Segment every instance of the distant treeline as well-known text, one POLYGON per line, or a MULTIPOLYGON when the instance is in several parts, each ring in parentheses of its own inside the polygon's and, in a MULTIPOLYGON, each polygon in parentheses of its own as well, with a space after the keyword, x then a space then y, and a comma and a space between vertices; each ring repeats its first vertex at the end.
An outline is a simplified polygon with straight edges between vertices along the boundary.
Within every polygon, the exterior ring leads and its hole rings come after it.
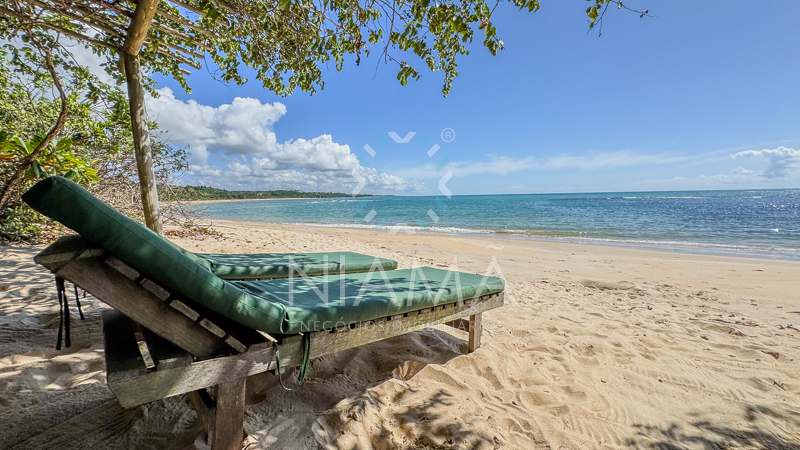
MULTIPOLYGON (((325 198, 350 197, 350 195, 343 193, 321 192, 306 192, 294 190, 245 191, 231 191, 223 189, 206 186, 171 186, 172 193, 171 198, 182 201, 205 200, 225 200, 248 199, 269 199, 292 198, 325 198)), ((369 197, 369 195, 358 195, 358 197, 369 197)))

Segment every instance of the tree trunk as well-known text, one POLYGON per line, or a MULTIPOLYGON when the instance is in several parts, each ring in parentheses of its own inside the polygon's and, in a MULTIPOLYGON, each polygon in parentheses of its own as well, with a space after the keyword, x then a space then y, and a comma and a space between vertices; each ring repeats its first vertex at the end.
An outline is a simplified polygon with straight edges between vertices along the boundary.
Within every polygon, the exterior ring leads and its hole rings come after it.
POLYGON ((121 54, 127 83, 134 148, 139 178, 145 222, 148 227, 158 233, 162 233, 162 219, 160 215, 156 181, 154 171, 147 117, 144 99, 144 93, 139 58, 139 53, 155 14, 159 0, 140 0, 135 2, 136 6, 134 13, 128 28, 126 37, 121 54))
POLYGON ((134 149, 137 165, 145 222, 148 227, 158 233, 162 233, 162 219, 160 214, 156 180, 154 172, 149 131, 144 100, 144 92, 138 54, 132 55, 124 51, 121 54, 125 70, 130 108, 131 121, 133 136, 134 149))
POLYGON ((0 207, 5 206, 17 184, 23 179, 26 171, 60 133, 63 129, 69 114, 68 111, 68 99, 61 83, 60 78, 54 66, 50 49, 39 47, 39 50, 44 53, 46 67, 52 78, 61 100, 61 108, 56 123, 34 150, 23 159, 19 166, 5 184, 0 192, 0 207))

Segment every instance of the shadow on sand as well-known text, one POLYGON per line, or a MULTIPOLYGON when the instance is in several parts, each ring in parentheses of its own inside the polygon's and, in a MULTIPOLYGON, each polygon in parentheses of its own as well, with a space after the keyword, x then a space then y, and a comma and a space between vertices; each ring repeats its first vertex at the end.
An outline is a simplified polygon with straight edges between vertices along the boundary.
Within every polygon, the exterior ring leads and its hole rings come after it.
POLYGON ((722 424, 699 420, 691 423, 691 429, 674 424, 663 428, 640 425, 636 426, 636 437, 629 440, 628 445, 632 448, 648 448, 660 450, 676 450, 689 448, 706 450, 743 449, 800 450, 800 446, 797 442, 800 437, 800 414, 790 412, 782 413, 766 407, 757 405, 747 405, 741 422, 747 422, 742 425, 722 424), (782 433, 778 431, 768 431, 769 426, 765 426, 764 422, 775 424, 779 423, 784 427, 790 427, 782 433))

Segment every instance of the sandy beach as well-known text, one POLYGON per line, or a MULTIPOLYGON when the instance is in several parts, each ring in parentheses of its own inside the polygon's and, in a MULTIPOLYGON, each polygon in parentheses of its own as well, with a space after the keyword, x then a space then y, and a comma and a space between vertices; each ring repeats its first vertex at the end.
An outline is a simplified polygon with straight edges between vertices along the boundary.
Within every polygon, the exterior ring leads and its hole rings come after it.
MULTIPOLYGON (((174 241, 190 251, 221 253, 354 251, 397 260, 401 268, 423 265, 504 276, 507 283, 506 306, 484 314, 483 348, 467 356, 464 351, 466 333, 445 327, 421 331, 314 360, 306 384, 294 392, 285 392, 275 380, 264 401, 246 407, 247 449, 317 448, 378 449, 609 449, 628 448, 659 449, 800 449, 800 262, 660 252, 629 248, 430 234, 390 234, 386 231, 225 222, 214 222, 222 237, 181 238, 174 241)), ((200 421, 182 396, 127 410, 120 407, 106 386, 99 314, 104 306, 89 296, 83 302, 86 319, 81 321, 73 307, 72 348, 54 351, 58 309, 52 275, 34 264, 31 257, 42 247, 0 247, 0 434, 0 448, 202 449, 200 421)))

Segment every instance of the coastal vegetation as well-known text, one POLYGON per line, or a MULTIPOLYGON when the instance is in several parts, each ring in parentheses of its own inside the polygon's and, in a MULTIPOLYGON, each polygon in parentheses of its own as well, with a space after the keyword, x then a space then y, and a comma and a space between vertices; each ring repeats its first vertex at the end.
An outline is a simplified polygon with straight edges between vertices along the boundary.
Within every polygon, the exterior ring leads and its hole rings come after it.
MULTIPOLYGON (((186 201, 221 200, 273 199, 312 198, 327 198, 350 197, 350 195, 345 193, 325 192, 307 192, 295 190, 237 191, 233 191, 206 186, 171 186, 169 195, 175 200, 186 201)), ((370 197, 370 195, 358 195, 358 197, 370 197)), ((159 196, 162 196, 162 190, 159 190, 159 196)), ((168 195, 165 191, 164 195, 168 195)))
MULTIPOLYGON (((19 196, 38 180, 55 175, 64 176, 82 185, 129 216, 141 220, 143 215, 137 180, 137 164, 134 156, 129 111, 125 94, 117 85, 105 83, 76 62, 66 47, 54 36, 44 33, 30 33, 25 40, 0 46, 0 177, 0 240, 38 242, 49 240, 62 231, 58 226, 27 207, 19 196)), ((186 150, 168 145, 156 131, 151 137, 156 175, 160 184, 169 183, 173 177, 188 168, 186 150)), ((187 223, 192 220, 178 209, 168 206, 161 212, 165 218, 176 223, 187 223)))

